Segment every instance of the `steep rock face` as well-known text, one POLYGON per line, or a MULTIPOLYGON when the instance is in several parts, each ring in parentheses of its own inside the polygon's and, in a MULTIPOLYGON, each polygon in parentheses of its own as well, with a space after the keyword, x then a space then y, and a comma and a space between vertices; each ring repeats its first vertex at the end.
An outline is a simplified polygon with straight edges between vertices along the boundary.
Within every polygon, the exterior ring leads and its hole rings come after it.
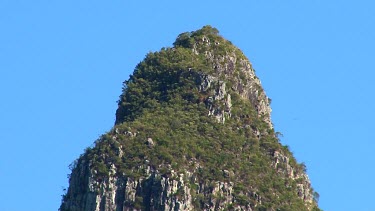
POLYGON ((305 167, 297 163, 288 149, 280 145, 273 128, 270 116, 271 111, 269 99, 266 95, 250 63, 240 50, 219 35, 215 28, 207 26, 195 32, 179 34, 173 48, 163 48, 160 52, 150 53, 136 68, 133 75, 124 84, 124 89, 119 101, 119 107, 116 113, 116 125, 112 130, 97 140, 93 148, 88 148, 73 165, 69 181, 70 186, 63 198, 60 210, 81 211, 161 210, 317 210, 316 195, 305 172, 305 167))
MULTIPOLYGON (((136 179, 131 178, 124 175, 118 176, 114 165, 111 166, 108 176, 103 180, 99 180, 94 176, 96 172, 93 173, 88 167, 89 166, 85 160, 81 160, 79 164, 74 169, 71 176, 69 193, 65 195, 64 202, 60 209, 65 210, 77 211, 84 210, 93 210, 97 211, 108 210, 114 211, 121 210, 197 210, 199 206, 204 210, 224 210, 230 208, 234 210, 252 210, 258 205, 262 205, 262 198, 256 191, 248 191, 246 197, 253 199, 254 204, 249 202, 235 205, 238 200, 233 193, 235 192, 233 182, 227 182, 217 181, 206 183, 199 182, 195 175, 196 172, 185 171, 185 174, 178 174, 171 169, 171 176, 163 175, 157 170, 153 170, 147 163, 136 170, 145 172, 147 176, 136 179)), ((289 164, 289 158, 276 151, 273 153, 274 160, 274 168, 283 173, 287 177, 293 180, 300 180, 297 186, 298 197, 302 199, 308 206, 308 210, 311 210, 314 203, 313 195, 308 177, 305 173, 301 172, 297 173, 289 164), (284 164, 287 168, 280 168, 279 164, 284 164)), ((225 170, 222 172, 229 177, 230 172, 225 170)))
MULTIPOLYGON (((61 210, 93 210, 97 211, 104 210, 196 210, 195 206, 202 206, 206 210, 220 210, 225 208, 235 200, 232 195, 233 189, 233 183, 223 182, 217 182, 210 184, 198 183, 191 172, 186 172, 186 174, 177 174, 172 171, 172 178, 161 174, 157 171, 152 171, 150 167, 145 165, 144 167, 149 176, 136 179, 125 177, 117 177, 115 168, 111 171, 110 175, 103 181, 98 182, 90 176, 85 178, 90 178, 85 186, 76 186, 71 189, 70 195, 74 195, 74 199, 67 195, 65 199, 66 201, 62 206, 61 210), (207 198, 207 200, 203 205, 197 204, 201 198, 207 198), (186 181, 194 181, 195 188, 191 189, 191 183, 186 183, 186 181), (88 191, 93 194, 87 194, 88 191), (85 189, 89 186, 89 190, 85 189)), ((80 172, 74 172, 72 176, 72 183, 81 181, 80 173, 91 175, 87 168, 85 169, 80 169, 80 172)), ((236 210, 251 210, 250 203, 249 205, 237 206, 236 210)))
POLYGON ((290 165, 290 159, 289 157, 284 155, 278 151, 274 151, 273 153, 274 161, 274 168, 279 172, 283 173, 286 177, 291 179, 294 181, 300 181, 298 182, 297 183, 297 187, 298 197, 305 201, 305 202, 312 203, 314 202, 314 192, 311 191, 311 183, 307 175, 304 170, 299 170, 293 169, 295 168, 290 165))
MULTIPOLYGON (((203 53, 207 59, 211 63, 215 73, 219 77, 205 76, 203 87, 209 88, 212 83, 217 83, 217 87, 214 100, 221 100, 226 99, 226 107, 223 111, 219 109, 211 111, 221 123, 225 121, 225 113, 230 114, 230 94, 226 96, 226 83, 218 78, 224 78, 231 77, 233 80, 230 88, 237 93, 244 99, 249 99, 255 108, 260 118, 261 117, 272 127, 270 116, 271 112, 270 103, 268 98, 262 88, 260 80, 256 77, 255 72, 250 63, 239 50, 234 48, 229 52, 225 52, 225 55, 216 54, 214 50, 208 50, 204 48, 199 49, 196 44, 193 49, 196 54, 203 53)), ((203 44, 207 46, 215 45, 217 46, 223 44, 218 41, 211 43, 209 38, 203 35, 201 42, 198 41, 198 46, 203 44)))

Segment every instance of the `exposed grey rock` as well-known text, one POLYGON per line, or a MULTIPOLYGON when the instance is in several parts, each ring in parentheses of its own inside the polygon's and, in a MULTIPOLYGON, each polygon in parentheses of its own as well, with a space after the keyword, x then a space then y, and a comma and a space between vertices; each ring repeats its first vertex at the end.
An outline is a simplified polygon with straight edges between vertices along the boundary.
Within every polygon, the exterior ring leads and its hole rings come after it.
MULTIPOLYGON (((178 174, 173 171, 171 177, 162 176, 158 171, 154 171, 150 166, 146 165, 139 167, 146 171, 148 176, 136 179, 132 179, 126 176, 120 176, 116 175, 117 171, 114 165, 111 166, 108 177, 102 180, 95 177, 96 172, 92 172, 89 168, 89 164, 83 159, 73 171, 70 180, 70 188, 61 207, 61 211, 109 211, 132 210, 195 210, 194 205, 194 201, 200 196, 202 197, 215 196, 217 197, 209 197, 209 201, 204 205, 205 210, 224 210, 229 205, 233 203, 237 200, 233 194, 234 183, 228 182, 217 181, 213 183, 203 183, 198 181, 195 172, 186 171, 184 174, 178 174)), ((297 184, 297 192, 299 197, 308 203, 313 203, 313 197, 311 191, 310 182, 307 176, 304 172, 298 172, 289 165, 289 158, 276 150, 273 154, 274 159, 274 167, 278 170, 278 164, 282 163, 289 166, 284 174, 297 181, 300 177, 302 182, 297 184)), ((255 200, 257 204, 251 204, 234 207, 234 210, 252 210, 258 205, 262 205, 262 197, 256 191, 248 190, 243 194, 255 200)), ((227 170, 223 170, 224 177, 229 177, 231 172, 227 170)), ((199 164, 196 169, 200 169, 199 164)))
MULTIPOLYGON (((205 51, 204 54, 207 59, 213 64, 213 68, 215 71, 215 75, 201 75, 201 84, 199 87, 199 91, 204 92, 211 92, 210 98, 213 98, 208 101, 209 113, 210 116, 214 116, 220 122, 224 123, 226 118, 231 116, 230 107, 231 109, 231 96, 227 92, 226 83, 218 78, 234 77, 236 68, 241 73, 236 77, 235 83, 230 88, 239 94, 243 99, 250 100, 259 115, 272 129, 273 127, 270 116, 272 110, 270 106, 270 102, 263 89, 262 90, 260 80, 256 77, 255 72, 250 63, 247 59, 239 59, 234 52, 228 52, 226 56, 217 55, 212 51, 205 51), (226 108, 221 108, 220 106, 212 106, 214 101, 218 105, 222 102, 226 108), (226 102, 222 100, 226 98, 226 102)), ((203 39, 203 42, 208 43, 207 39, 203 39)), ((196 54, 199 54, 197 50, 195 50, 196 54)))
POLYGON ((153 142, 152 138, 147 138, 147 139, 146 143, 149 148, 150 146, 150 148, 154 146, 154 142, 153 142))
POLYGON ((223 170, 224 177, 227 178, 230 176, 230 172, 227 170, 223 170))
POLYGON ((274 151, 276 152, 273 152, 274 162, 274 168, 288 177, 298 182, 297 187, 297 192, 299 197, 303 200, 308 203, 312 203, 313 201, 313 195, 311 187, 311 183, 307 175, 304 171, 305 170, 298 170, 293 168, 290 164, 290 158, 282 153, 278 151, 274 151))
MULTIPOLYGON (((217 182, 208 184, 197 181, 194 172, 187 172, 183 174, 172 173, 173 179, 161 175, 147 166, 140 167, 149 170, 149 175, 135 180, 125 176, 122 177, 116 176, 116 168, 112 166, 108 177, 101 181, 94 177, 95 173, 91 172, 86 163, 82 162, 78 166, 72 173, 70 180, 71 187, 65 197, 66 199, 61 206, 61 211, 108 211, 131 210, 195 210, 194 203, 200 195, 202 197, 216 196, 219 198, 212 198, 204 205, 206 210, 224 210, 228 205, 233 203, 236 199, 233 194, 233 183, 217 181, 217 182), (87 179, 82 180, 82 177, 87 179)), ((235 207, 235 210, 251 210, 256 205, 248 204, 248 205, 235 207)), ((254 192, 248 191, 248 195, 261 203, 259 196, 254 192)), ((224 170, 225 173, 230 174, 228 170, 224 170)))
POLYGON ((134 132, 134 133, 130 131, 125 131, 124 134, 130 137, 136 137, 137 133, 134 132))

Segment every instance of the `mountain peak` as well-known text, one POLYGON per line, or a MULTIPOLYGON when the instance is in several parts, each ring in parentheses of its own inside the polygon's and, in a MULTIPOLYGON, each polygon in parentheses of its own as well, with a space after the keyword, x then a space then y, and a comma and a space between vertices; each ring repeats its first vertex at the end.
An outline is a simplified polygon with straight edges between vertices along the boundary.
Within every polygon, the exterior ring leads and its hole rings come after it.
POLYGON ((298 164, 289 149, 280 144, 271 122, 269 101, 249 61, 239 49, 220 36, 218 30, 210 26, 206 26, 199 30, 180 34, 177 38, 172 48, 163 48, 157 52, 149 53, 136 67, 133 74, 125 82, 116 113, 116 123, 112 130, 100 137, 92 148, 88 148, 72 165, 72 173, 69 180, 70 186, 62 201, 60 211, 85 210, 89 211, 146 210, 286 210, 292 211, 317 210, 317 193, 312 189, 303 164, 298 164))
MULTIPOLYGON (((266 95, 261 85, 260 81, 256 76, 251 64, 242 52, 229 41, 220 36, 218 30, 210 26, 205 26, 201 29, 196 31, 183 33, 179 35, 174 43, 174 48, 163 48, 160 52, 149 53, 143 61, 139 63, 130 79, 124 82, 124 91, 120 98, 119 107, 116 113, 116 124, 123 122, 124 120, 131 119, 140 111, 151 106, 146 101, 152 101, 155 103, 160 103, 172 98, 183 93, 182 88, 201 93, 198 97, 202 100, 203 95, 207 95, 208 87, 210 92, 217 91, 216 96, 211 96, 216 99, 222 99, 226 98, 227 102, 221 102, 225 104, 231 104, 231 95, 223 96, 217 96, 227 92, 228 88, 241 98, 250 100, 257 113, 272 127, 270 117, 271 109, 269 105, 270 101, 266 95), (134 104, 135 100, 129 94, 137 83, 140 86, 144 86, 137 82, 141 80, 147 81, 151 84, 147 87, 151 90, 148 90, 144 87, 137 87, 143 90, 139 95, 143 95, 143 101, 138 101, 138 104, 134 104), (196 87, 184 87, 184 82, 187 77, 191 77, 191 85, 196 87), (158 93, 151 95, 148 93, 158 93)), ((216 115, 217 118, 224 123, 226 116, 231 116, 231 112, 225 112, 223 106, 209 112, 216 115)))

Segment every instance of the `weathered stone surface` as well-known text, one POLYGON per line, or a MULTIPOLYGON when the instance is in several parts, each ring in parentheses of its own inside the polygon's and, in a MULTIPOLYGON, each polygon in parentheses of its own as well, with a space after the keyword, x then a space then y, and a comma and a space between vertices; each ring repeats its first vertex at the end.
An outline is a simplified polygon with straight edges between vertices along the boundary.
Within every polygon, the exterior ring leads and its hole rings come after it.
MULTIPOLYGON (((132 179, 126 176, 118 176, 114 165, 112 166, 108 177, 103 180, 93 176, 97 173, 91 171, 87 162, 84 159, 73 171, 70 180, 70 187, 60 210, 79 211, 108 211, 131 210, 195 210, 194 201, 199 197, 204 197, 209 200, 204 205, 205 210, 223 210, 233 203, 237 200, 233 193, 234 184, 230 182, 217 181, 213 183, 203 183, 198 181, 195 172, 186 171, 185 174, 178 174, 171 170, 172 174, 169 176, 162 175, 146 164, 139 167, 147 172, 147 176, 136 179, 132 179)), ((275 151, 272 156, 274 157, 274 168, 279 170, 288 177, 300 182, 297 185, 297 192, 299 197, 308 204, 313 204, 313 195, 308 177, 304 172, 299 172, 289 165, 289 157, 285 156, 281 152, 275 151), (286 168, 279 168, 280 164, 286 165, 286 168)), ((247 190, 244 194, 253 199, 256 203, 262 204, 262 197, 253 190, 247 190)), ((235 210, 252 210, 257 204, 248 204, 248 205, 234 207, 235 210)), ((229 177, 232 173, 227 170, 223 170, 224 177, 229 177)), ((196 169, 200 168, 198 164, 196 169)))
POLYGON ((297 181, 297 190, 299 198, 303 200, 308 203, 313 203, 313 195, 311 187, 311 183, 309 179, 307 174, 304 171, 295 169, 290 165, 290 158, 287 156, 278 151, 273 152, 274 162, 274 168, 288 177, 296 181, 297 181))
MULTIPOLYGON (((70 181, 71 187, 65 197, 66 199, 61 206, 60 210, 81 211, 85 210, 100 211, 137 210, 195 210, 194 203, 198 197, 205 197, 209 200, 204 204, 205 210, 223 210, 237 199, 233 195, 233 183, 223 182, 218 181, 214 183, 207 184, 198 182, 193 172, 186 172, 186 174, 171 174, 174 179, 160 175, 155 171, 151 171, 149 166, 141 167, 149 170, 149 175, 135 180, 127 177, 117 177, 114 165, 109 177, 101 181, 97 180, 83 161, 73 172, 70 181), (82 177, 87 179, 82 180, 82 177), (195 188, 192 188, 192 183, 195 188)), ((254 205, 248 204, 249 205, 235 207, 235 210, 251 210, 254 205)), ((259 202, 261 202, 259 196, 254 192, 248 192, 247 194, 259 202)), ((229 175, 229 171, 225 172, 229 175)))
MULTIPOLYGON (((238 59, 236 53, 232 52, 228 52, 226 56, 216 55, 214 51, 205 51, 204 54, 213 65, 215 75, 201 75, 201 84, 199 88, 200 92, 206 92, 214 88, 215 92, 206 100, 209 108, 209 115, 214 117, 220 122, 225 122, 226 117, 231 115, 230 108, 231 110, 231 98, 230 94, 227 94, 227 90, 226 83, 218 78, 235 78, 235 82, 230 88, 239 94, 243 99, 250 100, 256 109, 258 114, 264 121, 268 123, 271 128, 273 127, 271 120, 271 108, 269 99, 261 87, 261 82, 256 76, 253 68, 249 61, 245 59, 238 59), (214 101, 219 102, 224 102, 225 106, 224 108, 212 106, 214 101), (236 70, 239 70, 241 75, 235 77, 236 70)), ((196 54, 199 54, 199 50, 195 49, 196 54)), ((205 39, 205 42, 210 42, 205 39)))
POLYGON ((152 138, 147 138, 147 139, 146 143, 148 147, 152 148, 154 146, 154 142, 153 142, 152 138))

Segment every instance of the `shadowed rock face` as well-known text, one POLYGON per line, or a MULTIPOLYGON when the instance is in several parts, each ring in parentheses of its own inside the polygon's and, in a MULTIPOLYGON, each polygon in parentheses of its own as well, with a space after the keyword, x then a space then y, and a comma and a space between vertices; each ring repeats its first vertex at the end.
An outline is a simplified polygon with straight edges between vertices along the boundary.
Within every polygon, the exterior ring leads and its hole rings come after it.
POLYGON ((288 149, 280 145, 274 131, 270 116, 271 111, 269 99, 266 95, 250 63, 240 50, 219 35, 217 30, 208 25, 199 30, 180 34, 175 41, 173 48, 163 48, 160 52, 151 53, 138 65, 130 79, 124 82, 124 87, 116 114, 116 124, 112 130, 97 140, 93 148, 89 148, 74 162, 69 180, 70 186, 63 198, 60 210, 82 211, 161 210, 318 210, 315 195, 303 165, 298 164, 288 149))

